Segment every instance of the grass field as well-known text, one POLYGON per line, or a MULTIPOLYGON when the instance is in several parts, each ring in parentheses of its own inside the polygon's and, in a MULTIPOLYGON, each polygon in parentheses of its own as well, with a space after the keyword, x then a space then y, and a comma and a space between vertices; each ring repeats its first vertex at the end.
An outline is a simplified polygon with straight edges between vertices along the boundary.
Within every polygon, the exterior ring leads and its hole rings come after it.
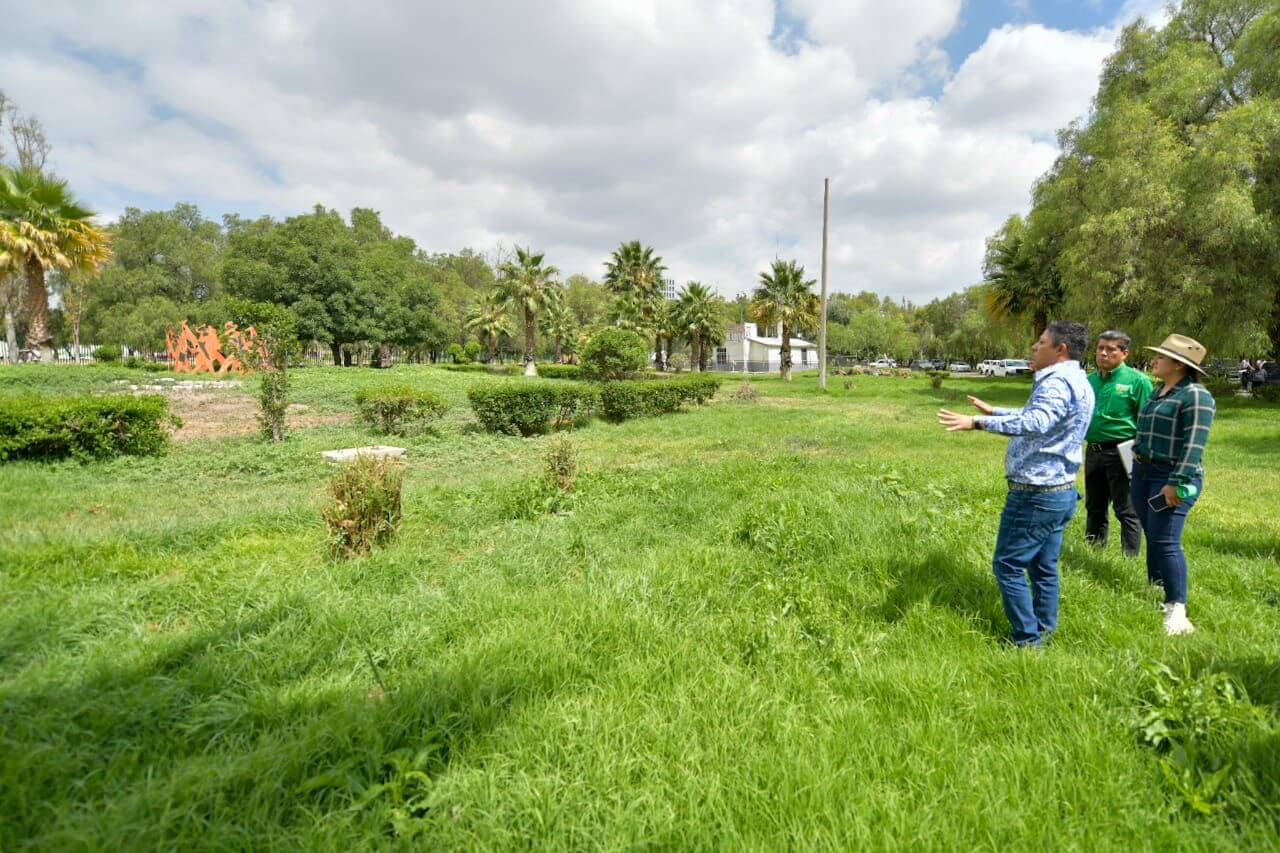
MULTIPOLYGON (((576 430, 581 472, 570 513, 542 515, 516 499, 539 470, 547 439, 494 438, 473 429, 464 388, 489 377, 398 367, 392 376, 444 394, 456 407, 436 434, 407 439, 406 522, 392 547, 347 564, 327 560, 319 509, 330 474, 318 451, 381 440, 348 422, 319 423, 272 447, 249 435, 178 442, 166 458, 0 466, 0 848, 363 848, 412 842, 438 847, 887 848, 1280 849, 1280 407, 1224 399, 1209 445, 1205 495, 1188 522, 1193 637, 1166 639, 1141 563, 1083 546, 1081 512, 1066 535, 1061 631, 1044 653, 1012 650, 989 565, 1003 489, 1000 438, 982 434, 945 435, 933 421, 940 402, 959 406, 966 391, 1016 406, 1028 391, 1021 381, 953 380, 936 392, 922 379, 859 377, 821 394, 813 377, 757 380, 758 403, 731 401, 732 379, 714 404, 693 412, 576 430), (1211 730, 1186 766, 1141 742, 1135 721, 1153 695, 1152 661, 1201 683, 1222 672, 1248 695, 1215 711, 1188 692, 1168 713, 1201 713, 1211 730), (1228 761, 1221 791, 1205 781, 1228 761), (1200 795, 1210 815, 1187 806, 1200 795)), ((312 413, 343 415, 358 384, 387 380, 387 372, 316 368, 297 371, 296 398, 312 413)), ((110 388, 120 370, 22 367, 0 369, 0 393, 110 388)))

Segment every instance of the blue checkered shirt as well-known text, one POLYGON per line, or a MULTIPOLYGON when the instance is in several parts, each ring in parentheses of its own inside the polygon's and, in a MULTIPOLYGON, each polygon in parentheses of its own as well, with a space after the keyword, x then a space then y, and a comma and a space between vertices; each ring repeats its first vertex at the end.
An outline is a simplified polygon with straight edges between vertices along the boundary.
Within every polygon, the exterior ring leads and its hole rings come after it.
POLYGON ((1007 479, 1024 484, 1050 486, 1073 482, 1083 459, 1082 442, 1092 418, 1095 400, 1085 372, 1077 361, 1071 360, 1053 364, 1036 372, 1030 397, 1026 405, 1019 409, 995 408, 993 415, 979 418, 982 430, 1012 436, 1006 451, 1005 466, 1007 479))

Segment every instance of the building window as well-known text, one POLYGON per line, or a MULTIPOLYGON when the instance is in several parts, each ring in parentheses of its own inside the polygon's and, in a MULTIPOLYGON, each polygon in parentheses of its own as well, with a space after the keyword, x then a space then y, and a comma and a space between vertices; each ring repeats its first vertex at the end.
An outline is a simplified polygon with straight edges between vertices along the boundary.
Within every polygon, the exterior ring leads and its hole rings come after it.
POLYGON ((716 363, 720 365, 726 364, 728 360, 728 352, 726 347, 718 347, 716 351, 716 363))

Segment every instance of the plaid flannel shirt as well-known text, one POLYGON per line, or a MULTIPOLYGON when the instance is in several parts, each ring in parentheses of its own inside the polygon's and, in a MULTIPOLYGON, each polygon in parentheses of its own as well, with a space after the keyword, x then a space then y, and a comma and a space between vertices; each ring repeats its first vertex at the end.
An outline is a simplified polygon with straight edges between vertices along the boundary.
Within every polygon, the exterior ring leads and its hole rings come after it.
POLYGON ((1215 402, 1210 392, 1187 376, 1165 395, 1156 394, 1149 398, 1138 417, 1134 452, 1155 462, 1174 466, 1168 482, 1173 485, 1192 485, 1204 476, 1201 461, 1215 412, 1215 402))

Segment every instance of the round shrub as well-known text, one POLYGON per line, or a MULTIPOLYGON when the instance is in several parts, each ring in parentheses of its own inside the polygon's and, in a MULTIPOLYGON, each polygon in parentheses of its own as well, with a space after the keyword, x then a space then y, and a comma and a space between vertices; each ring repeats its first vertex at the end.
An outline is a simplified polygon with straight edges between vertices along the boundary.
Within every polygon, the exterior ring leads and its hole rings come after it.
POLYGON ((448 409, 447 401, 430 392, 416 389, 408 385, 390 385, 379 387, 359 389, 355 396, 356 404, 361 420, 371 427, 387 434, 404 435, 424 428, 444 415, 448 409))
POLYGON ((122 353, 120 346, 107 344, 96 347, 93 353, 94 360, 101 363, 115 363, 120 361, 122 353))
POLYGON ((614 381, 622 378, 625 374, 642 369, 648 363, 648 351, 645 341, 634 332, 616 328, 604 328, 592 335, 581 351, 582 375, 586 378, 601 381, 614 381))

